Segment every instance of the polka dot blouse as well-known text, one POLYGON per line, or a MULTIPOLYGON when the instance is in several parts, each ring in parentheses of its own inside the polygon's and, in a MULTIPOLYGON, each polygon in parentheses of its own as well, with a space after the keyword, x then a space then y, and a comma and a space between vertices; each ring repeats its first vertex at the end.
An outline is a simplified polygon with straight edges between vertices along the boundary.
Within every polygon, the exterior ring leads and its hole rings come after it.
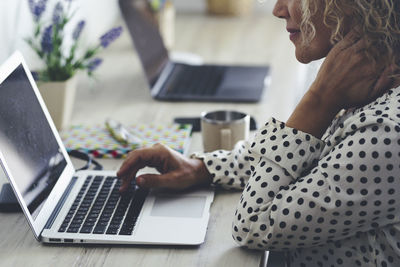
POLYGON ((303 132, 288 127, 283 123, 272 118, 258 131, 253 140, 239 142, 232 151, 218 151, 197 156, 203 159, 208 169, 213 176, 213 183, 228 189, 244 189, 234 216, 232 231, 234 240, 241 245, 249 248, 258 249, 287 251, 287 259, 292 266, 400 266, 400 88, 390 90, 375 101, 361 108, 345 111, 333 121, 321 140, 303 132))

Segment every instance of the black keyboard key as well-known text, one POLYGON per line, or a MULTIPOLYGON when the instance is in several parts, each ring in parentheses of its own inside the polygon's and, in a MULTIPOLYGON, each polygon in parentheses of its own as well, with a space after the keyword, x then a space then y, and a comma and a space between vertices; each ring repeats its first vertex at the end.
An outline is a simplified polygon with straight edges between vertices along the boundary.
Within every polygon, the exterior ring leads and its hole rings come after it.
POLYGON ((78 233, 79 229, 79 227, 69 227, 67 231, 69 233, 78 233))
POLYGON ((104 234, 105 230, 106 230, 106 226, 96 226, 93 231, 94 234, 104 234))
POLYGON ((102 227, 107 227, 108 225, 108 221, 102 222, 103 221, 99 221, 97 224, 97 226, 102 227))
POLYGON ((92 232, 92 228, 94 227, 85 227, 85 226, 81 228, 80 233, 91 233, 92 232))
POLYGON ((97 220, 97 218, 88 218, 85 220, 85 224, 89 224, 90 223, 91 224, 96 222, 97 220))
POLYGON ((82 214, 77 214, 74 218, 74 220, 72 221, 80 220, 85 218, 85 215, 84 214, 80 215, 82 214))
POLYGON ((106 234, 111 235, 116 235, 118 232, 118 228, 109 228, 108 230, 107 228, 106 234))
POLYGON ((81 224, 76 222, 72 222, 70 226, 70 228, 79 228, 81 224))
POLYGON ((93 222, 87 222, 89 223, 85 223, 82 227, 82 228, 86 227, 90 227, 90 230, 93 230, 95 223, 93 222))

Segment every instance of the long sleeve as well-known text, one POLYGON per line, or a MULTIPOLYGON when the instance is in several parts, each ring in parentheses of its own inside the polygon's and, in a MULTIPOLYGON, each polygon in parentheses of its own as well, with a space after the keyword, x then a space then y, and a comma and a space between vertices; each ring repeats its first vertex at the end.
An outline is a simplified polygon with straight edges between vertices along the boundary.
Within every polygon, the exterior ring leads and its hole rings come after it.
POLYGON ((243 190, 251 174, 250 167, 250 163, 248 154, 249 144, 250 141, 246 140, 237 143, 232 151, 220 150, 209 153, 194 153, 192 156, 203 160, 207 167, 213 178, 212 184, 215 186, 224 188, 230 190, 236 190, 238 189, 243 190))
POLYGON ((341 123, 326 143, 307 134, 287 127, 273 119, 259 131, 248 152, 251 172, 251 176, 239 202, 233 224, 233 237, 240 245, 261 249, 289 249, 314 246, 341 239, 399 222, 399 213, 395 205, 400 202, 400 195, 396 192, 400 185, 398 177, 400 157, 400 126, 387 114, 371 109, 364 112, 360 112, 341 123))
POLYGON ((287 127, 284 123, 272 119, 256 133, 254 140, 239 142, 233 151, 219 151, 200 155, 213 177, 213 183, 229 189, 244 189, 233 218, 232 229, 233 239, 240 245, 248 248, 274 250, 287 250, 287 260, 293 267, 316 266, 400 266, 400 193, 400 87, 389 91, 379 98, 364 107, 346 111, 333 121, 321 140, 303 132, 287 127))

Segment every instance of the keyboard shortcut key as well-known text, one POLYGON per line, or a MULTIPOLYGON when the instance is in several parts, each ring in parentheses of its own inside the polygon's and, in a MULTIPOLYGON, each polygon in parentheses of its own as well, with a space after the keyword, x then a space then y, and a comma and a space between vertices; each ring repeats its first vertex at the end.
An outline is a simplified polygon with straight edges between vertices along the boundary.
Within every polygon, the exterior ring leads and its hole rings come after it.
POLYGON ((89 227, 87 226, 93 227, 94 226, 96 222, 95 221, 93 222, 85 222, 83 225, 83 227, 89 227))
POLYGON ((80 233, 91 233, 93 228, 94 227, 85 227, 84 225, 80 231, 80 233))
POLYGON ((97 224, 97 226, 106 227, 108 226, 108 221, 104 221, 103 223, 103 221, 99 221, 97 224))
POLYGON ((113 235, 117 234, 118 232, 118 228, 114 227, 109 227, 107 230, 106 234, 113 235))
POLYGON ((79 227, 69 227, 67 230, 68 233, 78 233, 79 229, 79 227))
POLYGON ((121 229, 121 232, 120 230, 119 235, 131 235, 133 230, 133 228, 131 229, 121 229))
POLYGON ((106 226, 96 226, 93 231, 94 234, 104 234, 105 230, 106 230, 106 226))

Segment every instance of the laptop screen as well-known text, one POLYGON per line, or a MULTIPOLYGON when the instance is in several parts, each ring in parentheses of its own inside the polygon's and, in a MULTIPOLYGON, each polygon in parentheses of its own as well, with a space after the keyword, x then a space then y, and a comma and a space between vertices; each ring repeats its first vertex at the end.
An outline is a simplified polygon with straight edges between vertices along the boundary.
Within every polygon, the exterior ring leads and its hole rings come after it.
POLYGON ((67 164, 33 89, 22 65, 19 65, 4 81, 0 86, 0 149, 4 156, 7 165, 13 174, 16 185, 21 193, 31 215, 35 219, 44 202, 50 193, 67 164))
POLYGON ((169 59, 167 50, 164 44, 158 28, 156 18, 147 0, 120 0, 120 6, 132 39, 141 62, 145 71, 146 76, 151 87, 154 85, 164 67, 167 63, 169 59))

